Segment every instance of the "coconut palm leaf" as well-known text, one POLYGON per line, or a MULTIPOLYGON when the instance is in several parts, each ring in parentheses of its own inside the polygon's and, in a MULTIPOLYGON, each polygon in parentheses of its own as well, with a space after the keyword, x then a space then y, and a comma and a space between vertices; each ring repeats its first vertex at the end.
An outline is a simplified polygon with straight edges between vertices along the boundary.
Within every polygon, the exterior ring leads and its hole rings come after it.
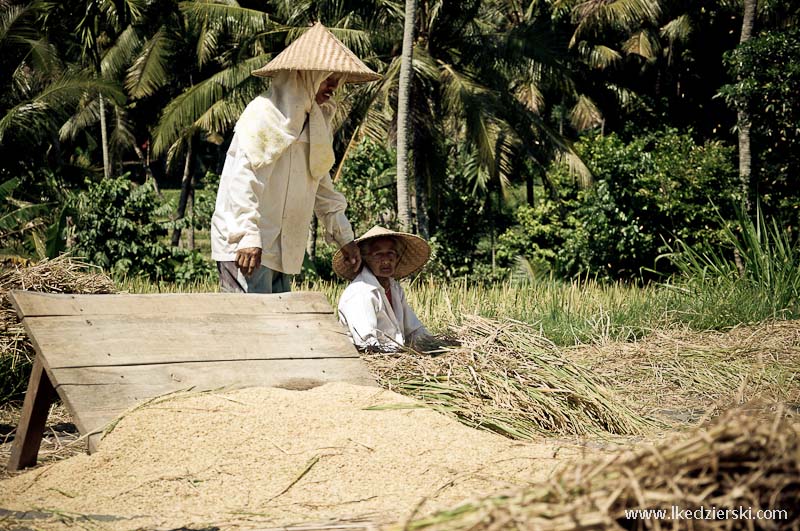
POLYGON ((59 139, 62 141, 74 140, 79 133, 98 123, 100 112, 99 99, 94 98, 79 106, 75 113, 62 125, 59 131, 59 139))
POLYGON ((5 135, 12 132, 22 138, 33 140, 40 138, 59 128, 59 121, 69 115, 70 110, 78 105, 86 95, 100 93, 120 104, 124 101, 124 95, 114 83, 91 78, 84 73, 68 73, 51 82, 32 98, 22 101, 7 111, 0 121, 0 142, 5 135))
MULTIPOLYGON (((183 136, 183 131, 191 127, 205 128, 197 121, 203 118, 203 125, 212 125, 217 132, 223 129, 221 125, 229 122, 232 117, 231 109, 227 108, 214 115, 205 115, 216 102, 228 96, 234 90, 247 81, 252 92, 254 83, 264 83, 260 80, 251 80, 251 71, 264 64, 268 56, 261 55, 249 59, 233 67, 224 70, 190 87, 170 102, 164 110, 154 131, 153 154, 158 156, 170 150, 172 145, 183 136)), ((243 102, 243 97, 236 101, 243 102)))
POLYGON ((212 0, 181 1, 179 8, 189 19, 201 24, 207 24, 212 22, 219 25, 220 29, 233 34, 255 35, 270 30, 280 29, 280 25, 271 20, 269 14, 258 10, 241 7, 236 2, 212 0))
POLYGON ((576 49, 582 60, 592 68, 604 69, 618 64, 622 60, 622 55, 617 51, 607 46, 601 45, 594 45, 590 44, 585 41, 582 41, 577 44, 576 49))
POLYGON ((572 125, 577 131, 582 131, 600 124, 603 119, 602 114, 593 101, 585 95, 581 94, 570 112, 569 118, 572 125))
POLYGON ((128 26, 117 38, 112 46, 106 51, 101 61, 101 73, 104 78, 114 78, 118 77, 140 52, 144 43, 142 36, 134 26, 128 26))
POLYGON ((656 25, 661 14, 661 8, 658 0, 585 0, 574 6, 573 15, 577 25, 570 42, 571 47, 575 45, 584 34, 595 34, 606 29, 621 30, 627 32, 631 32, 646 24, 656 25))
POLYGON ((638 55, 650 62, 656 61, 661 51, 661 45, 657 36, 649 29, 644 29, 633 34, 623 45, 623 51, 628 54, 633 54, 638 55))
POLYGON ((169 64, 176 46, 167 27, 162 26, 146 41, 141 52, 128 70, 125 82, 125 88, 133 99, 137 99, 153 95, 156 91, 170 81, 169 70, 169 64))

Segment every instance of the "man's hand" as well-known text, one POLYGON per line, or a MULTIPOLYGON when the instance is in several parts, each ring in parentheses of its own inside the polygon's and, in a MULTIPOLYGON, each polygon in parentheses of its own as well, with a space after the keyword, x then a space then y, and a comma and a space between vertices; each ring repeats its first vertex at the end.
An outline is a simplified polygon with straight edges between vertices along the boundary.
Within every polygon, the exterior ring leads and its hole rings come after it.
POLYGON ((350 266, 350 270, 354 272, 358 271, 361 264, 361 258, 359 246, 354 241, 352 241, 341 248, 346 264, 350 266))
POLYGON ((261 265, 262 248, 256 247, 250 247, 237 250, 236 255, 235 262, 238 267, 246 277, 250 277, 261 265))

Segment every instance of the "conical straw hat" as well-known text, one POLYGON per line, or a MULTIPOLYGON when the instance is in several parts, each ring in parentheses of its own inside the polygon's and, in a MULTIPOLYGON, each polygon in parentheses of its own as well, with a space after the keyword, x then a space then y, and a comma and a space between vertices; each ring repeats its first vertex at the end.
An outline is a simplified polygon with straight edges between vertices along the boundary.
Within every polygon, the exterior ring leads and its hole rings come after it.
MULTIPOLYGON (((408 276, 420 270, 429 259, 431 251, 430 247, 426 241, 420 237, 409 233, 397 232, 376 225, 361 237, 355 240, 356 244, 373 239, 391 237, 397 241, 399 257, 394 277, 398 279, 408 276)), ((345 261, 342 251, 338 250, 333 258, 333 269, 339 276, 351 280, 357 275, 359 271, 353 271, 345 261)))
POLYGON ((345 74, 345 81, 349 83, 358 83, 377 80, 382 77, 366 65, 322 24, 318 22, 309 29, 263 67, 252 72, 255 76, 268 77, 279 71, 298 70, 331 72, 345 74))

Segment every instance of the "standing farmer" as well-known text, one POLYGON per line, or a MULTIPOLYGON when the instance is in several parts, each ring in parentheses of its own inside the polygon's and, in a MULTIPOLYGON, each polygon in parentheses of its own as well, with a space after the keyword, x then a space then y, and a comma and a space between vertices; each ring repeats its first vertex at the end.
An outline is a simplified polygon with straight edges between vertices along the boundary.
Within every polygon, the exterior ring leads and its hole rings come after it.
POLYGON ((340 83, 372 81, 381 78, 362 62, 321 24, 317 23, 265 66, 253 72, 254 76, 273 76, 271 89, 250 102, 237 122, 224 165, 211 224, 212 259, 217 261, 222 292, 276 293, 290 291, 290 275, 299 273, 302 265, 309 223, 314 211, 325 227, 327 241, 337 243, 346 260, 356 269, 361 263, 351 226, 345 215, 346 203, 344 196, 335 190, 329 172, 334 162, 330 121, 336 105, 329 99, 340 83))

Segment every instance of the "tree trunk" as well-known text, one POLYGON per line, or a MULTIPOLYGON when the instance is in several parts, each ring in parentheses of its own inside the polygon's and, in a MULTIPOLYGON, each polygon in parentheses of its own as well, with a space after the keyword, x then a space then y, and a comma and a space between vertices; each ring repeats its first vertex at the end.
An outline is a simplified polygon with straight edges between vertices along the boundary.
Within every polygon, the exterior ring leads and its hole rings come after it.
MULTIPOLYGON (((184 219, 193 179, 191 178, 192 170, 192 138, 189 138, 188 144, 181 190, 176 219, 176 220, 184 219)), ((172 246, 179 246, 181 235, 181 229, 177 226, 172 233, 172 246)))
MULTIPOLYGON (((139 159, 143 169, 145 176, 145 181, 151 181, 155 190, 159 197, 162 197, 159 187, 151 168, 149 164, 149 154, 147 156, 137 144, 134 141, 133 148, 139 159)), ((149 153, 149 148, 148 148, 147 148, 149 153)))
POLYGON ((107 180, 110 176, 110 166, 109 153, 107 129, 105 107, 103 94, 99 94, 100 115, 101 137, 103 162, 104 176, 107 180))
POLYGON ((419 136, 412 133, 413 137, 413 162, 415 181, 415 198, 416 210, 417 234, 426 239, 430 237, 428 210, 428 181, 422 168, 422 159, 416 155, 423 152, 416 143, 422 141, 419 136))
MULTIPOLYGON (((750 189, 752 166, 752 157, 750 139, 750 115, 746 110, 740 109, 737 114, 737 123, 739 150, 739 170, 740 184, 744 207, 748 215, 752 209, 750 197, 750 189)), ((742 28, 740 39, 740 44, 747 42, 752 37, 757 7, 757 0, 744 0, 744 10, 742 28)))
POLYGON ((195 181, 193 177, 191 179, 191 184, 189 188, 189 195, 188 206, 189 212, 188 216, 189 221, 188 232, 188 247, 191 251, 195 249, 195 230, 194 226, 195 198, 195 181))
POLYGON ((318 220, 315 214, 312 214, 312 217, 309 228, 309 232, 306 251, 309 259, 315 265, 316 255, 316 244, 318 228, 318 220))
POLYGON ((526 174, 526 200, 529 206, 533 207, 535 205, 534 188, 534 176, 529 170, 526 174))
POLYGON ((403 43, 399 78, 397 120, 397 200, 398 218, 401 230, 408 231, 411 223, 411 219, 408 180, 408 143, 410 132, 408 125, 410 95, 413 76, 412 60, 416 6, 416 0, 406 0, 405 7, 405 17, 403 43))

